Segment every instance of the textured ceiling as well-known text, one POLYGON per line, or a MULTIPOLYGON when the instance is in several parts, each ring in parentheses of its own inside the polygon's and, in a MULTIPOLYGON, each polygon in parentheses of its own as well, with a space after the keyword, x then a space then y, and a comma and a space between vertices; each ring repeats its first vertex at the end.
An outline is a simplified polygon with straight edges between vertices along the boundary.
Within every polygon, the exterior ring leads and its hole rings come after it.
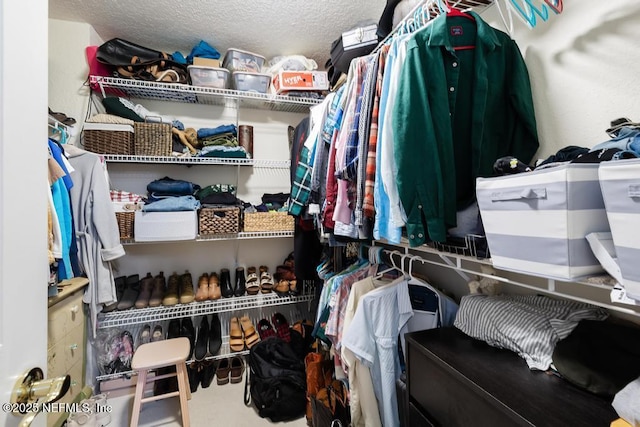
POLYGON ((144 46, 169 52, 180 51, 186 56, 201 39, 216 48, 223 55, 228 47, 251 51, 265 56, 268 60, 275 56, 286 54, 301 54, 316 60, 321 70, 329 56, 331 42, 358 23, 366 20, 378 22, 387 0, 333 0, 311 1, 294 0, 280 1, 257 0, 243 1, 225 0, 219 1, 201 0, 49 0, 49 18, 86 23, 91 25, 103 40, 119 37, 144 46))

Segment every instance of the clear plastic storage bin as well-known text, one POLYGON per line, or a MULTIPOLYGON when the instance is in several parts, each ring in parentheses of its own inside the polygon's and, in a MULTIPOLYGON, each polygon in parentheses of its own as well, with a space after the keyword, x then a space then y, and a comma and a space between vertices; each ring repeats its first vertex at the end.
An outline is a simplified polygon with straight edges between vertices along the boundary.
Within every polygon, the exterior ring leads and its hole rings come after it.
POLYGON ((229 83, 229 71, 224 68, 217 68, 205 66, 189 65, 188 68, 190 74, 192 85, 195 86, 211 87, 221 89, 227 88, 229 83))
POLYGON ((262 67, 265 61, 265 57, 251 52, 231 48, 227 50, 224 56, 222 66, 232 72, 235 71, 241 71, 259 73, 262 71, 262 67))
POLYGON ((236 90, 263 93, 267 93, 270 85, 271 76, 268 74, 234 71, 232 74, 233 85, 236 90))

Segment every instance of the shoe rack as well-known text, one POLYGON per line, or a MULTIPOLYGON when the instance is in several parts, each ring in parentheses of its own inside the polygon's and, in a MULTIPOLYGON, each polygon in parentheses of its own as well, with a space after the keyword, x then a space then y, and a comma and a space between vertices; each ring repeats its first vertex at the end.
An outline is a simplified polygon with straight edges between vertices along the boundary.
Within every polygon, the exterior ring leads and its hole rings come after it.
MULTIPOLYGON (((93 76, 89 79, 97 85, 104 96, 124 96, 143 104, 151 110, 171 114, 173 108, 185 115, 178 117, 188 127, 213 127, 218 124, 233 122, 237 125, 242 114, 242 124, 257 121, 254 133, 254 159, 105 155, 112 187, 146 195, 146 184, 163 176, 191 181, 202 186, 217 183, 235 184, 240 199, 254 203, 264 193, 288 192, 290 163, 288 147, 277 149, 261 144, 260 125, 284 136, 288 124, 294 127, 309 111, 309 107, 318 104, 320 100, 201 87, 93 76)), ((194 240, 182 241, 137 242, 133 239, 122 241, 127 253, 119 262, 117 275, 140 274, 141 279, 147 271, 163 271, 167 277, 176 269, 179 273, 188 270, 192 273, 195 287, 199 273, 237 267, 268 264, 272 273, 293 248, 293 231, 243 232, 230 234, 207 236, 198 235, 194 240)), ((256 326, 263 313, 278 310, 294 313, 299 308, 309 312, 314 291, 303 286, 299 294, 282 296, 274 293, 240 296, 165 306, 129 309, 98 314, 97 332, 112 328, 120 328, 130 331, 135 338, 144 324, 167 324, 170 320, 191 317, 195 321, 198 317, 218 313, 223 320, 234 316, 249 315, 256 326)), ((248 350, 234 352, 230 350, 228 324, 223 323, 222 345, 218 354, 206 358, 218 359, 247 354, 248 350)), ((98 381, 130 375, 132 371, 97 376, 98 381)))

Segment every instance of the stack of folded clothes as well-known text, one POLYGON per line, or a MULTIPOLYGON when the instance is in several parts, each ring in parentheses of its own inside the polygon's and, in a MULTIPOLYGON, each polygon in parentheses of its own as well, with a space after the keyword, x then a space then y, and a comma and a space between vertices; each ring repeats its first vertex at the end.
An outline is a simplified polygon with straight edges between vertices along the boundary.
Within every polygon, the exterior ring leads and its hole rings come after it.
POLYGON ((198 190, 195 194, 195 198, 200 202, 202 206, 218 206, 222 205, 231 206, 239 206, 243 204, 235 195, 236 188, 232 185, 226 184, 213 184, 198 190))
POLYGON ((239 145, 237 134, 237 127, 233 124, 223 125, 214 128, 202 128, 197 131, 198 140, 202 147, 197 155, 200 157, 247 158, 249 157, 246 150, 239 145))
POLYGON ((147 186, 148 195, 147 201, 141 210, 148 212, 187 211, 196 210, 200 208, 200 201, 195 198, 194 194, 202 188, 200 186, 191 182, 182 180, 177 180, 167 177, 152 181, 147 186))

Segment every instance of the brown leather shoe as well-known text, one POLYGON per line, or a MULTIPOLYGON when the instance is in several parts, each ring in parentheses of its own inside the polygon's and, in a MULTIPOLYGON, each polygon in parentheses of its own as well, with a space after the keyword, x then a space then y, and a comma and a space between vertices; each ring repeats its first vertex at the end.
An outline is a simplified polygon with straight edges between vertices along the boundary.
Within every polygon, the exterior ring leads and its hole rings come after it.
POLYGON ((240 356, 235 356, 231 358, 230 365, 230 383, 238 383, 242 382, 242 377, 245 367, 243 358, 240 356))
POLYGON ((150 299, 149 300, 149 307, 156 307, 161 305, 165 293, 166 285, 166 279, 162 271, 153 279, 153 287, 150 299))
POLYGON ((179 297, 179 302, 182 304, 187 304, 193 302, 195 298, 193 283, 191 274, 186 270, 185 273, 180 276, 179 297))
POLYGON ((174 305, 178 303, 179 281, 179 276, 175 271, 168 279, 167 287, 167 291, 161 303, 166 306, 170 306, 174 305))
POLYGON ((224 358, 219 360, 216 370, 216 380, 218 385, 223 385, 229 383, 230 368, 229 359, 224 358))
POLYGON ((209 276, 208 297, 209 300, 216 300, 222 298, 221 290, 219 284, 219 278, 216 272, 212 272, 209 276))
POLYGON ((209 299, 209 274, 205 273, 201 275, 198 281, 198 288, 195 296, 195 300, 200 302, 209 299))

